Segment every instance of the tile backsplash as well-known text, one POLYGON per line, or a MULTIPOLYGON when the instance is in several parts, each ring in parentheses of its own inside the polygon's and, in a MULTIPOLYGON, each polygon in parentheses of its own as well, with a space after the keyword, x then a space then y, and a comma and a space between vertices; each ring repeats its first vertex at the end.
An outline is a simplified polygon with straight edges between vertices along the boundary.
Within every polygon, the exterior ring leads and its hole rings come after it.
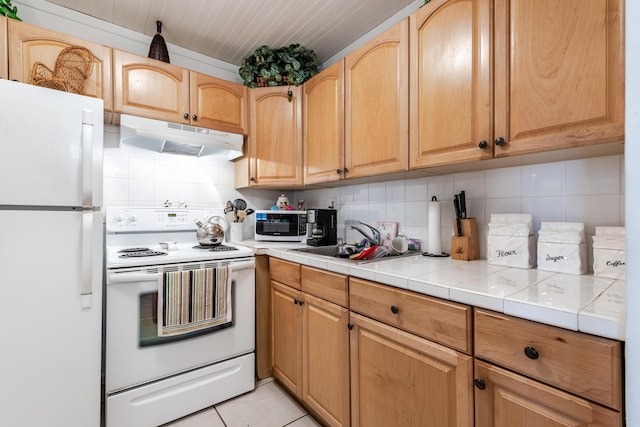
MULTIPOLYGON (((223 208, 227 200, 244 198, 252 209, 266 209, 272 206, 280 192, 286 193, 292 203, 303 198, 307 208, 327 207, 332 197, 337 201, 339 227, 338 234, 349 242, 357 241, 362 236, 345 226, 346 221, 357 220, 374 225, 378 221, 394 221, 399 223, 399 233, 427 242, 427 202, 434 196, 443 203, 442 222, 442 240, 443 250, 450 252, 450 237, 453 232, 452 222, 455 217, 452 202, 453 195, 463 190, 466 194, 468 217, 475 217, 478 225, 482 259, 486 257, 486 230, 492 213, 532 213, 536 232, 541 221, 584 222, 589 239, 588 248, 596 225, 624 225, 624 155, 619 155, 426 177, 382 182, 346 185, 335 188, 285 191, 250 189, 236 190, 234 186, 234 164, 230 161, 156 153, 132 147, 124 146, 120 148, 105 148, 104 161, 104 205, 149 206, 161 206, 165 200, 171 200, 176 207, 182 200, 192 207, 223 208)), ((254 221, 245 221, 244 238, 253 237, 254 221)), ((589 266, 592 258, 589 250, 589 266)))
MULTIPOLYGON (((221 214, 227 201, 242 198, 246 200, 249 207, 256 209, 268 208, 273 205, 280 192, 263 190, 236 190, 234 186, 234 162, 207 157, 199 158, 174 154, 161 154, 130 146, 123 146, 119 148, 104 148, 104 163, 103 202, 104 206, 148 206, 161 207, 166 200, 172 201, 174 207, 185 201, 189 207, 220 209, 221 214)), ((253 238, 253 221, 246 221, 244 228, 244 238, 253 238)))
MULTIPOLYGON (((482 259, 486 257, 486 234, 491 213, 532 213, 534 220, 534 229, 538 232, 540 221, 584 222, 589 246, 597 225, 624 225, 624 155, 610 156, 444 175, 375 183, 368 183, 334 188, 299 191, 295 193, 295 199, 305 199, 308 207, 326 207, 333 196, 337 199, 339 234, 349 242, 359 240, 361 236, 356 232, 344 226, 347 220, 358 220, 371 224, 380 221, 395 221, 399 223, 399 233, 426 241, 427 233, 427 203, 434 196, 443 203, 442 222, 442 240, 443 250, 450 252, 450 237, 453 233, 452 223, 455 217, 452 201, 453 195, 463 190, 466 192, 468 217, 475 217, 478 225, 482 259)), ((592 258, 589 250, 589 266, 592 258)))

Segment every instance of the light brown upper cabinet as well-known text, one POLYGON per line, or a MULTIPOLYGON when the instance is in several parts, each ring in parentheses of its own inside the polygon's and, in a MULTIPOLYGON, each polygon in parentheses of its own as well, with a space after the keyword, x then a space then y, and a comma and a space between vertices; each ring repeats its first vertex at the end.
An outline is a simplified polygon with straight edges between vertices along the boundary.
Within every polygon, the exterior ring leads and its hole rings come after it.
POLYGON ((249 99, 250 111, 248 147, 248 173, 245 168, 239 173, 239 165, 247 165, 246 161, 236 163, 236 187, 245 185, 248 178, 248 185, 266 187, 298 186, 303 184, 302 101, 302 87, 296 87, 278 86, 274 87, 254 88, 249 90, 249 99), (289 90, 293 93, 290 100, 288 94, 289 90))
POLYGON ((247 107, 248 87, 193 71, 190 71, 190 109, 192 124, 204 127, 233 133, 246 134, 248 130, 248 118, 247 107))
POLYGON ((160 61, 144 57, 120 50, 114 49, 113 53, 114 61, 114 112, 146 117, 178 123, 190 124, 189 85, 189 70, 160 61))
POLYGON ((304 184, 335 181, 345 177, 344 114, 344 59, 335 63, 304 83, 303 87, 304 93, 303 123, 304 141, 304 184))
POLYGON ((243 134, 247 134, 247 91, 244 86, 163 62, 123 51, 114 49, 114 96, 116 112, 225 131, 243 134))
POLYGON ((490 44, 491 0, 438 0, 424 6, 410 17, 411 51, 410 56, 411 94, 411 111, 410 160, 412 168, 484 159, 493 157, 492 144, 487 144, 491 137, 491 109, 490 44), (479 149, 478 145, 484 139, 487 149, 479 149))
POLYGON ((347 171, 346 178, 354 178, 408 170, 408 111, 409 107, 408 88, 408 58, 409 44, 408 19, 405 19, 345 57, 345 164, 347 171))
POLYGON ((495 76, 494 147, 496 157, 606 142, 621 141, 624 137, 624 35, 623 0, 560 0, 546 1, 543 8, 533 2, 510 0, 495 0, 495 76))
POLYGON ((8 29, 7 18, 0 16, 0 78, 7 79, 8 75, 8 64, 7 41, 7 33, 8 29))
POLYGON ((91 72, 82 89, 84 95, 103 99, 105 111, 111 111, 113 106, 112 101, 111 78, 111 48, 38 27, 15 20, 8 20, 9 77, 25 83, 29 83, 34 64, 41 63, 54 73, 56 69, 56 62, 61 52, 66 48, 73 46, 81 46, 91 51, 93 58, 93 64, 91 72))
POLYGON ((415 168, 619 141, 624 138, 624 50, 621 0, 549 0, 544 6, 513 0, 435 0, 417 11, 411 18, 411 167, 415 168))

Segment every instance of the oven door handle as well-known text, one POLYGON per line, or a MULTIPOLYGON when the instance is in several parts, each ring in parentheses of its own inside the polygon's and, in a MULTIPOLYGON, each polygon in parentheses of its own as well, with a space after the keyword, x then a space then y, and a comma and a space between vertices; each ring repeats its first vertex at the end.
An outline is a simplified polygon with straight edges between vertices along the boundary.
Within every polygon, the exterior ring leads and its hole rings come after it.
POLYGON ((121 283, 138 282, 144 281, 157 280, 162 273, 156 273, 134 272, 128 272, 124 273, 108 273, 108 283, 111 284, 121 283))
MULTIPOLYGON (((163 272, 146 272, 137 270, 139 271, 123 272, 110 272, 108 275, 108 283, 110 284, 156 280, 157 280, 163 272)), ((255 258, 244 261, 239 261, 231 263, 229 266, 230 273, 236 271, 255 268, 255 258)))

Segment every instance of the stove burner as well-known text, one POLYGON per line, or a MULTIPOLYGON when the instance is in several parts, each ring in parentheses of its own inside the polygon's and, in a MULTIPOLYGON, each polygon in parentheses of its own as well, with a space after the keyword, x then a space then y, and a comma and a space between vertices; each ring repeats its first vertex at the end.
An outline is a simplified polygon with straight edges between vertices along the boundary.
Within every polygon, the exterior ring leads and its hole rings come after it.
POLYGON ((167 253, 160 251, 156 251, 145 248, 139 248, 143 250, 136 251, 132 251, 128 249, 123 251, 118 252, 125 252, 118 256, 121 258, 145 257, 150 256, 167 255, 167 253))
POLYGON ((118 252, 118 253, 122 253, 141 252, 150 251, 150 249, 145 247, 136 247, 132 248, 126 248, 119 251, 118 252))
POLYGON ((197 245, 192 248, 197 249, 203 249, 215 252, 233 251, 238 250, 238 248, 224 245, 210 246, 201 245, 197 245))

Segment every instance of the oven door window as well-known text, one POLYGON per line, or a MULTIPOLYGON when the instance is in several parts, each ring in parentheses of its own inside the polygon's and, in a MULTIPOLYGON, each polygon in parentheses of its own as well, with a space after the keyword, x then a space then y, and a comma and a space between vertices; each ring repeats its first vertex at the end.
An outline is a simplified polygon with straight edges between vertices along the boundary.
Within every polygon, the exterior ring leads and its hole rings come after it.
MULTIPOLYGON (((158 296, 157 292, 151 292, 147 293, 143 293, 139 295, 139 347, 146 347, 180 341, 212 333, 233 326, 233 322, 215 326, 208 328, 173 336, 167 336, 159 337, 157 333, 158 329, 157 304, 158 300, 158 296)), ((234 301, 233 294, 232 295, 232 301, 234 301)))

